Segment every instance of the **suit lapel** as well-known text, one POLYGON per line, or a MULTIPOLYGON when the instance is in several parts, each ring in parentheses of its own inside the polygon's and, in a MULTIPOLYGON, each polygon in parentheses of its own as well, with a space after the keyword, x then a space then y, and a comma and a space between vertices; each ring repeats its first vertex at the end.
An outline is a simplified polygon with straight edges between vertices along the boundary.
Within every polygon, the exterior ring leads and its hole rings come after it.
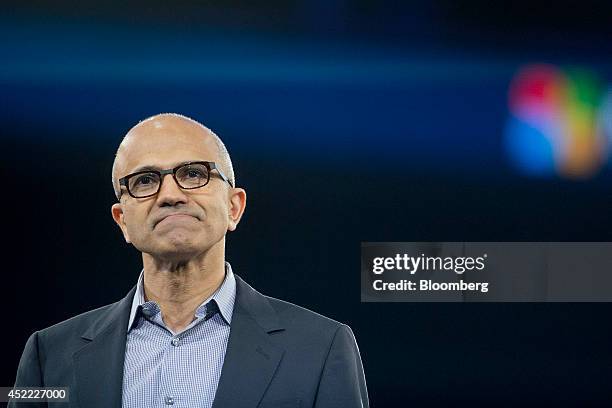
POLYGON ((236 275, 236 301, 231 323, 230 335, 221 375, 212 408, 233 407, 256 407, 273 377, 284 351, 271 342, 269 333, 274 331, 283 330, 279 323, 276 313, 264 296, 257 292, 236 275))
POLYGON ((121 407, 122 398, 123 368, 124 362, 128 321, 131 303, 135 290, 135 286, 125 298, 111 307, 108 312, 89 328, 81 337, 91 341, 73 355, 75 370, 76 392, 74 397, 78 399, 79 406, 91 408, 121 407))
MULTIPOLYGON (((269 333, 283 329, 274 310, 266 298, 243 281, 236 274, 236 299, 231 324, 229 340, 221 375, 212 408, 221 408, 229 406, 237 408, 256 407, 273 377, 284 351, 270 340, 269 333)), ((122 400, 123 374, 128 320, 132 301, 135 291, 135 286, 124 299, 110 307, 108 311, 81 336, 90 342, 73 355, 75 370, 76 393, 73 397, 78 400, 78 406, 94 408, 120 407, 122 400)))

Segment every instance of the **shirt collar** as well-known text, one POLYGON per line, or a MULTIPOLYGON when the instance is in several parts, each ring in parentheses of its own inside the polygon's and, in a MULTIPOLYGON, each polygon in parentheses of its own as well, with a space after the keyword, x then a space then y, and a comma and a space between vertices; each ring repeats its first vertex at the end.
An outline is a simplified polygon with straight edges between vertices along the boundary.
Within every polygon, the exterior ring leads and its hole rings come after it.
MULTIPOLYGON (((225 277, 219 288, 196 309, 196 316, 206 310, 205 305, 210 301, 214 300, 218 307, 220 314, 228 325, 230 326, 234 307, 236 291, 236 281, 230 264, 225 261, 225 277)), ((128 333, 134 322, 139 306, 145 304, 144 289, 144 269, 140 274, 132 304, 127 328, 128 333)))

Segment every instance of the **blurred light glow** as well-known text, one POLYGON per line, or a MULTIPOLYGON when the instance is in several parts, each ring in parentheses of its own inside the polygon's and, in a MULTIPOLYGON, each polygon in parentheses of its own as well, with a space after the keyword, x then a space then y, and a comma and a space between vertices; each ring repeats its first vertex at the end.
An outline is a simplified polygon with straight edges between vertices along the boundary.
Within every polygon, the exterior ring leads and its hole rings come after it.
POLYGON ((511 83, 509 91, 509 109, 510 115, 506 128, 504 141, 507 154, 516 168, 527 175, 538 176, 558 176, 571 179, 589 178, 598 172, 608 157, 608 140, 604 132, 605 126, 601 123, 605 116, 602 112, 603 93, 601 85, 596 76, 589 71, 580 69, 565 70, 552 65, 536 64, 526 66, 519 70, 511 83))

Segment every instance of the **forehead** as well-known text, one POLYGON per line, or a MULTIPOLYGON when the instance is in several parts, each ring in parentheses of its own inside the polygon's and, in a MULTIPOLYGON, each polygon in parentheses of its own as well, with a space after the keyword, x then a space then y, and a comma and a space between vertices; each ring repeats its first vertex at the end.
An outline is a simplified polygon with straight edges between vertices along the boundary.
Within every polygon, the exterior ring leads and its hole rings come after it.
POLYGON ((161 168, 169 168, 186 161, 199 160, 218 161, 218 148, 209 130, 195 123, 180 118, 164 118, 152 120, 139 124, 130 131, 122 143, 120 150, 121 168, 128 173, 141 166, 153 166, 161 168))

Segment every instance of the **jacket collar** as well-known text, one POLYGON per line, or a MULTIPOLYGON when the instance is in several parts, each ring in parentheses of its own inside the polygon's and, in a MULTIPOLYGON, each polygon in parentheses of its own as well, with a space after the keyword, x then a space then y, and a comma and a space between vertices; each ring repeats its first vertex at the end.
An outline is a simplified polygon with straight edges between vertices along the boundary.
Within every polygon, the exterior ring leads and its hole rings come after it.
MULTIPOLYGON (((236 275, 236 297, 227 349, 213 407, 256 407, 282 358, 284 350, 272 342, 269 333, 284 330, 276 312, 266 297, 258 292, 236 275)), ((80 406, 96 408, 121 406, 123 379, 123 369, 127 334, 126 329, 136 288, 134 286, 123 299, 109 307, 107 311, 82 334, 82 338, 90 342, 73 355, 76 381, 76 396, 80 406)))
MULTIPOLYGON (((225 262, 225 275, 222 283, 218 289, 208 298, 202 302, 196 310, 196 316, 203 315, 206 313, 206 305, 209 301, 214 300, 219 308, 219 312, 226 323, 230 326, 234 307, 236 288, 236 280, 229 262, 225 262)), ((141 272, 136 285, 136 289, 132 300, 127 330, 129 332, 134 324, 138 311, 138 306, 145 304, 144 285, 144 268, 141 272)))

